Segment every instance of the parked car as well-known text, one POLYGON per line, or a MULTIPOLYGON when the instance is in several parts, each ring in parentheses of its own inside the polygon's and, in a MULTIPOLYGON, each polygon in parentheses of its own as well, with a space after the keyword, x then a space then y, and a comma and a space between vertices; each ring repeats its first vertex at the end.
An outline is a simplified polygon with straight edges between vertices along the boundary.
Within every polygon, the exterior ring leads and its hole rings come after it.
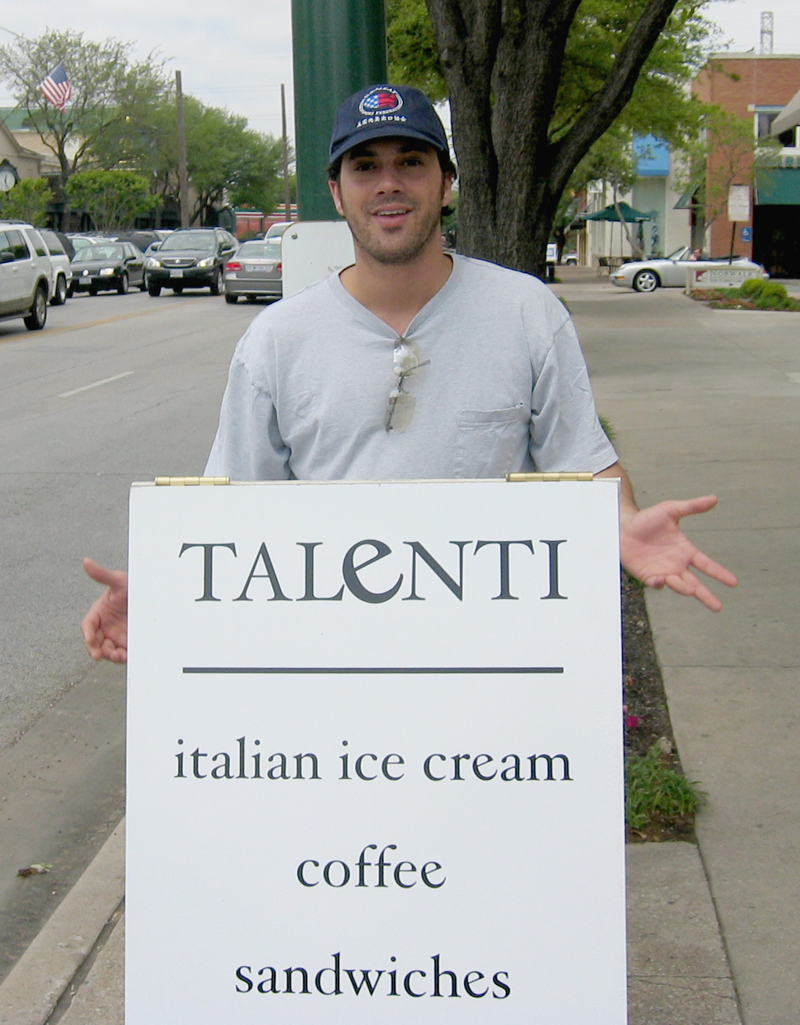
POLYGON ((163 287, 168 287, 179 294, 186 288, 209 288, 212 295, 221 295, 225 264, 238 247, 238 242, 232 234, 224 229, 214 227, 198 229, 176 229, 164 240, 158 251, 147 256, 146 267, 149 295, 158 297, 163 287))
POLYGON ((72 279, 71 257, 75 251, 65 236, 50 229, 40 229, 39 233, 44 241, 53 267, 53 278, 50 289, 50 303, 55 306, 62 305, 67 299, 72 279))
POLYGON ((270 225, 264 235, 264 239, 282 236, 288 228, 293 226, 297 222, 292 221, 288 222, 276 222, 270 225))
POLYGON ((742 267, 752 270, 752 277, 765 279, 769 276, 763 267, 747 259, 735 256, 730 261, 728 257, 714 259, 700 258, 692 259, 693 251, 690 246, 684 246, 664 258, 624 263, 610 275, 612 282, 619 287, 628 287, 640 292, 653 292, 659 287, 686 287, 687 277, 689 268, 700 269, 722 267, 730 264, 735 267, 742 267))
POLYGON ((53 265, 43 239, 34 227, 22 221, 0 221, 0 319, 4 320, 21 317, 28 330, 40 330, 45 326, 47 315, 47 306, 54 275, 53 265))
POLYGON ((260 240, 245 241, 226 264, 224 274, 224 287, 226 303, 236 303, 240 296, 245 296, 250 301, 255 301, 259 297, 278 299, 282 297, 282 284, 281 241, 280 235, 260 240))
POLYGON ((73 278, 71 286, 71 294, 77 291, 88 291, 90 295, 95 295, 100 291, 115 291, 119 294, 126 294, 132 285, 143 290, 147 289, 144 274, 144 256, 138 248, 129 242, 98 242, 79 249, 72 260, 73 278))

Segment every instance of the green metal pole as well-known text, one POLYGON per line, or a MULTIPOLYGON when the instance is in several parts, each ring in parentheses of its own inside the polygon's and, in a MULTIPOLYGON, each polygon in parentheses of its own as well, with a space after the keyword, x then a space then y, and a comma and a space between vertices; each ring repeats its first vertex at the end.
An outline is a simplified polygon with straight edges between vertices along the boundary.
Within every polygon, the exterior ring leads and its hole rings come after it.
POLYGON ((331 220, 338 216, 330 198, 326 174, 330 137, 336 107, 357 89, 387 80, 387 60, 384 0, 292 0, 295 126, 297 172, 298 216, 304 220, 331 220))

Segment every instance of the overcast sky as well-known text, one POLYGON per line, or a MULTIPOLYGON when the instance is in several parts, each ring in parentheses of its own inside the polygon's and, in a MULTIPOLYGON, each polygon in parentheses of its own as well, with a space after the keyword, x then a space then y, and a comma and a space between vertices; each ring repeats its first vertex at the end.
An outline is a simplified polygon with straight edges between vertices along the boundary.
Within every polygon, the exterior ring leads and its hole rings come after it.
MULTIPOLYGON (((280 84, 286 85, 291 130, 292 67, 291 46, 291 0, 236 0, 229 8, 218 0, 135 0, 127 5, 101 0, 78 0, 57 4, 52 0, 5 0, 0 8, 0 44, 12 40, 11 32, 35 38, 47 27, 60 30, 69 28, 83 33, 86 39, 100 40, 110 37, 132 43, 137 57, 158 49, 167 60, 169 70, 181 70, 184 90, 209 105, 224 107, 247 117, 252 128, 279 136, 281 132, 280 84)), ((760 48, 760 11, 771 10, 774 14, 774 52, 800 54, 800 0, 714 0, 706 14, 722 28, 721 42, 734 52, 760 48)), ((0 83, 0 105, 13 105, 4 86, 0 83)))

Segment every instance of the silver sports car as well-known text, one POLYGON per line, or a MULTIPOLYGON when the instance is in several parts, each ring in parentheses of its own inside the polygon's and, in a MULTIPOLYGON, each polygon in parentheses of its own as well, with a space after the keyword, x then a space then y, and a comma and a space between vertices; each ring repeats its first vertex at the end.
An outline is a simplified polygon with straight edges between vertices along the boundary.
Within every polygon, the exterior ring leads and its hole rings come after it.
MULTIPOLYGON (((640 292, 652 292, 659 287, 685 287, 687 283, 687 272, 689 268, 700 269, 728 266, 729 262, 728 258, 714 259, 706 259, 701 256, 692 259, 692 249, 686 245, 666 257, 626 263, 611 274, 611 281, 617 286, 631 288, 640 292)), ((768 275, 761 266, 745 258, 734 257, 730 264, 734 267, 752 270, 752 276, 766 279, 768 275)))

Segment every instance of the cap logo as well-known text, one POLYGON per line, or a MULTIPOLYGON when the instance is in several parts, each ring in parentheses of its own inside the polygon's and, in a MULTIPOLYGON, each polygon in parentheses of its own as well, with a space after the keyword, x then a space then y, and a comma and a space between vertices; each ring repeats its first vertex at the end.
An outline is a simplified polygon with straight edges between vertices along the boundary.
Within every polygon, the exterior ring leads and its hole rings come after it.
POLYGON ((371 90, 363 97, 359 104, 359 110, 362 115, 370 115, 397 112, 403 107, 403 99, 396 90, 386 87, 379 87, 371 90))

